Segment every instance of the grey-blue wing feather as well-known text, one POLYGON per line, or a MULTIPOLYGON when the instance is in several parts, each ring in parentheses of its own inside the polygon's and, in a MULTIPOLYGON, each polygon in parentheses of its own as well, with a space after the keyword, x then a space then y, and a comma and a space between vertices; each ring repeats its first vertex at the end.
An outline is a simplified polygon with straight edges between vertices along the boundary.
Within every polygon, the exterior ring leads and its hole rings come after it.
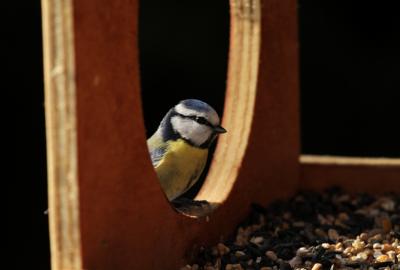
POLYGON ((156 167, 160 161, 163 157, 166 151, 166 147, 164 146, 165 147, 160 147, 152 149, 150 149, 150 154, 153 166, 156 167))
POLYGON ((159 129, 158 131, 152 135, 147 141, 148 148, 151 158, 153 166, 154 167, 158 166, 158 165, 163 158, 167 151, 168 147, 168 142, 165 142, 159 129))

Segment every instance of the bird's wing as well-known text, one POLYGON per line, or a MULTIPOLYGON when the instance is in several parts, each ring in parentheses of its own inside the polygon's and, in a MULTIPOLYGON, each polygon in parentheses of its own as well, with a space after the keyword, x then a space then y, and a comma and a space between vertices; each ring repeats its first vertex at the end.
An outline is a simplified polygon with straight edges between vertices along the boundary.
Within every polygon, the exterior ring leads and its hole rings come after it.
POLYGON ((168 146, 168 144, 162 140, 162 139, 157 133, 152 136, 152 137, 148 139, 147 143, 150 154, 151 159, 152 161, 153 167, 157 167, 157 166, 164 156, 168 146))
POLYGON ((164 147, 155 148, 152 150, 150 150, 150 154, 153 166, 153 167, 157 167, 157 166, 163 157, 166 151, 167 146, 162 146, 164 147))

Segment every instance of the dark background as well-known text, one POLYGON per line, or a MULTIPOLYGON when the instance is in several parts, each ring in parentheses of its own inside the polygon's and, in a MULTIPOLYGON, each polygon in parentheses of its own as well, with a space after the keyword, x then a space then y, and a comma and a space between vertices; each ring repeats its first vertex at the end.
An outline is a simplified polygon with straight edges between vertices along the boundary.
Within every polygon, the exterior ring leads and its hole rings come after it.
POLYGON ((395 1, 308 1, 304 0, 299 3, 300 19, 300 71, 301 75, 302 151, 306 153, 364 156, 381 156, 400 157, 400 18, 395 1))
MULTIPOLYGON (((365 1, 301 1, 299 3, 300 25, 302 153, 368 156, 400 156, 399 97, 400 71, 400 23, 395 0, 369 3, 365 1)), ((6 226, 6 260, 2 263, 11 265, 6 269, 21 269, 32 266, 36 269, 49 269, 49 255, 47 217, 43 213, 47 207, 46 182, 46 167, 44 118, 40 2, 36 1, 7 1, 8 6, 1 8, 4 14, 1 28, 3 64, 2 87, 4 95, 2 100, 5 107, 3 132, 11 138, 5 141, 11 148, 10 155, 6 154, 5 193, 6 226)), ((228 45, 229 18, 227 1, 178 1, 142 0, 140 24, 141 63, 144 110, 148 135, 154 131, 165 112, 179 100, 191 97, 207 101, 221 113, 223 105, 228 45)))

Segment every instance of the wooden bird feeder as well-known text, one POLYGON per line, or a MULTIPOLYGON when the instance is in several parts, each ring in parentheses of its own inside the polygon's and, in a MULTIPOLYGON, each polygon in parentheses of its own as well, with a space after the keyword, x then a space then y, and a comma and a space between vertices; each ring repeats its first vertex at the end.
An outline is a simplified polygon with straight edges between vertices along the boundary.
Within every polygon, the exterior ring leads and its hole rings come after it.
POLYGON ((221 205, 206 219, 195 219, 177 213, 166 200, 152 167, 147 149, 141 102, 138 51, 138 0, 43 0, 43 23, 44 31, 46 123, 47 127, 49 206, 52 270, 71 270, 178 269, 186 263, 185 259, 195 245, 216 243, 227 232, 232 232, 237 223, 245 217, 251 202, 266 204, 276 198, 289 196, 301 187, 319 190, 334 184, 353 191, 379 192, 400 190, 400 160, 390 159, 348 158, 312 156, 300 156, 299 133, 298 48, 296 1, 266 0, 231 0, 231 34, 226 95, 223 125, 230 131, 229 135, 221 137, 206 181, 197 197, 221 205))

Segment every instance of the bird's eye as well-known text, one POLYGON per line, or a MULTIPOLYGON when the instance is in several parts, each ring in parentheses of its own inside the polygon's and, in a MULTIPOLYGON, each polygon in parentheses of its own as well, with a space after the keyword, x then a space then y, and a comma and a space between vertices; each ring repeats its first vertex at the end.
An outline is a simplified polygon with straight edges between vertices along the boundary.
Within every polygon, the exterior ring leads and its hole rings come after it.
POLYGON ((208 123, 206 119, 203 117, 196 117, 195 121, 196 119, 196 123, 197 122, 200 124, 207 124, 208 123))

